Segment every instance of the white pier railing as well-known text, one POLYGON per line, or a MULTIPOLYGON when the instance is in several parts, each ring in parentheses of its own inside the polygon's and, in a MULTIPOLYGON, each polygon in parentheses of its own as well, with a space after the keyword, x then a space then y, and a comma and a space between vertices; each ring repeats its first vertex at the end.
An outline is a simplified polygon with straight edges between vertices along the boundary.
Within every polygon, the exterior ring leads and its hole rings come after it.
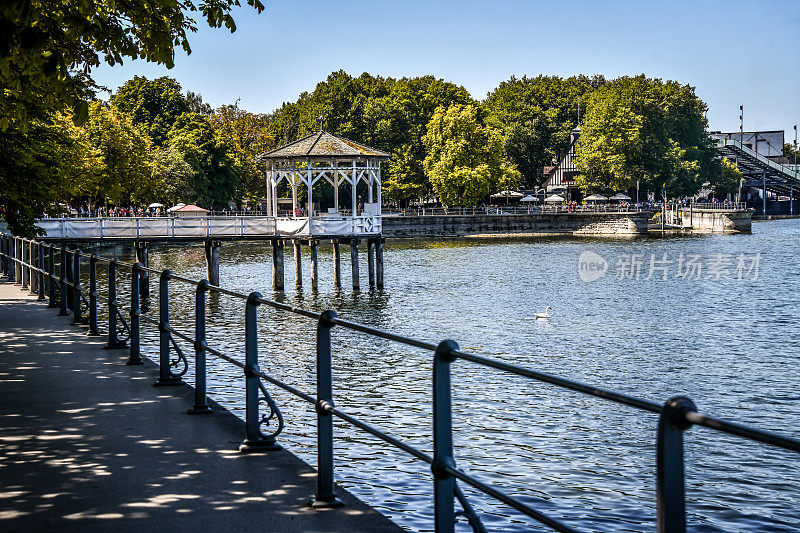
POLYGON ((221 238, 254 238, 291 236, 310 237, 340 237, 378 235, 381 231, 380 216, 371 214, 353 217, 309 217, 282 218, 259 216, 172 217, 68 218, 41 219, 37 224, 45 233, 44 238, 83 239, 142 239, 221 238))

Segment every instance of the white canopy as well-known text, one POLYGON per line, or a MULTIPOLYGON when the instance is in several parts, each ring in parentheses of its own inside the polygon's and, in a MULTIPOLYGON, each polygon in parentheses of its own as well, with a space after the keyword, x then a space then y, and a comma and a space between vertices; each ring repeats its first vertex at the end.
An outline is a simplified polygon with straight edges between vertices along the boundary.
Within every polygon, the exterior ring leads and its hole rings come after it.
POLYGON ((181 203, 179 203, 172 207, 167 209, 167 212, 172 212, 185 206, 187 204, 181 203))
POLYGON ((565 202, 565 198, 561 196, 557 195, 551 195, 545 199, 545 202, 550 203, 560 203, 565 202))
POLYGON ((520 198, 524 196, 524 194, 514 191, 505 190, 491 195, 492 198, 520 198))
POLYGON ((528 196, 524 196, 521 200, 521 202, 539 202, 540 200, 539 198, 531 195, 526 195, 528 196))
POLYGON ((608 197, 605 196, 600 194, 593 194, 584 198, 586 199, 584 200, 591 201, 607 201, 608 197))
POLYGON ((163 207, 163 204, 159 203, 152 203, 147 207, 150 208, 158 208, 163 207))
POLYGON ((614 195, 611 199, 618 200, 631 200, 631 197, 623 193, 618 193, 614 195))

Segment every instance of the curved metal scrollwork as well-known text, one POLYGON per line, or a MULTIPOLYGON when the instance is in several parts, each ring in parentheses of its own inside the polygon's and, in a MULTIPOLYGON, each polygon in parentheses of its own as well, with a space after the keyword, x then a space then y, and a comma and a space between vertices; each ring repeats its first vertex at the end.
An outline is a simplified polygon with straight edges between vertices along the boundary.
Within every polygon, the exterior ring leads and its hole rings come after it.
POLYGON ((188 361, 180 347, 178 346, 171 333, 169 335, 169 340, 177 356, 178 357, 171 357, 169 363, 169 372, 171 377, 178 378, 184 375, 188 370, 188 361), (173 371, 173 369, 181 369, 177 372, 173 371))
POLYGON ((480 518, 471 505, 463 492, 456 482, 455 489, 455 495, 464 510, 455 512, 456 519, 460 516, 464 516, 467 520, 474 533, 487 533, 485 528, 480 519, 480 518))
POLYGON ((124 316, 122 314, 117 306, 114 306, 114 310, 119 320, 116 324, 116 329, 117 339, 122 343, 126 343, 130 340, 131 332, 130 327, 124 316), (122 336, 123 334, 127 334, 123 337, 122 336))
POLYGON ((259 434, 265 439, 273 439, 279 435, 282 431, 284 426, 283 416, 274 400, 268 392, 260 376, 258 380, 258 385, 262 395, 259 399, 259 406, 264 405, 268 408, 268 415, 265 408, 263 411, 259 422, 259 434), (277 420, 277 428, 271 433, 267 433, 261 428, 273 425, 273 419, 277 420))

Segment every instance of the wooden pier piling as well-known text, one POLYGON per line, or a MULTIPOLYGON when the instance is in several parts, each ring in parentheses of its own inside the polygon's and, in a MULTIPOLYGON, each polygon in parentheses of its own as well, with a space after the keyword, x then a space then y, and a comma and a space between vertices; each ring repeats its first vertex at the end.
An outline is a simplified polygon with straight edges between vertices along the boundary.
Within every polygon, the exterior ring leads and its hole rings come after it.
POLYGON ((279 291, 284 291, 284 243, 282 239, 274 239, 272 243, 273 252, 272 256, 273 260, 273 289, 279 291))
POLYGON ((220 253, 221 243, 218 241, 209 240, 211 241, 204 241, 205 257, 206 260, 207 280, 211 285, 220 286, 220 253))

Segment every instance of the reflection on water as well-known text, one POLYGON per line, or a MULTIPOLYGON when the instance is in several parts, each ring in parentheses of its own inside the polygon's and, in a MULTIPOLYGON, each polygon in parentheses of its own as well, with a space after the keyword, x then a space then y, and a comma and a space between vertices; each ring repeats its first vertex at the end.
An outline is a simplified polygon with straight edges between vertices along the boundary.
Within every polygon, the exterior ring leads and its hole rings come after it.
MULTIPOLYGON (((425 340, 455 339, 464 349, 660 402, 678 393, 691 396, 702 411, 793 436, 800 424, 798 299, 800 220, 754 224, 753 235, 598 241, 563 239, 397 241, 386 244, 386 290, 359 292, 333 288, 331 249, 320 248, 320 291, 296 290, 287 267, 287 293, 272 293, 270 248, 263 244, 223 244, 221 273, 223 286, 243 292, 258 290, 266 297, 315 310, 334 309, 343 317, 425 340), (612 263, 622 254, 732 254, 761 252, 762 258, 758 280, 616 279, 613 275, 589 284, 579 281, 576 259, 584 249, 596 252, 612 263), (535 321, 532 314, 552 306, 550 321, 535 321)), ((592 531, 652 531, 655 526, 655 416, 457 361, 453 366, 456 455, 460 467, 580 529, 592 531)), ((690 527, 698 531, 797 531, 800 520, 800 458, 793 454, 694 428, 686 434, 687 490, 690 527)), ((431 453, 431 354, 341 329, 334 329, 334 398, 341 409, 431 453)), ((409 530, 432 531, 432 479, 426 466, 358 431, 337 422, 335 447, 338 482, 409 530)), ((314 393, 314 322, 262 306, 259 310, 261 369, 307 392, 314 393)), ((215 294, 208 301, 208 344, 243 359, 243 301, 215 294)), ((270 387, 287 420, 282 443, 314 465, 315 423, 311 406, 270 387)), ((209 355, 209 395, 243 416, 243 378, 236 368, 209 355)), ((155 247, 151 252, 151 266, 199 279, 205 276, 202 245, 155 247)), ((467 491, 490 531, 523 531, 538 526, 503 506, 467 491)), ((193 332, 194 289, 175 282, 171 291, 172 327, 193 332)), ((157 331, 143 324, 143 351, 157 359, 157 331)), ((157 312, 157 280, 153 278, 150 308, 157 312)), ((310 261, 305 257, 304 276, 308 283, 310 261)), ((121 298, 127 298, 127 287, 120 283, 121 298)), ((343 285, 349 285, 345 264, 343 285)))

